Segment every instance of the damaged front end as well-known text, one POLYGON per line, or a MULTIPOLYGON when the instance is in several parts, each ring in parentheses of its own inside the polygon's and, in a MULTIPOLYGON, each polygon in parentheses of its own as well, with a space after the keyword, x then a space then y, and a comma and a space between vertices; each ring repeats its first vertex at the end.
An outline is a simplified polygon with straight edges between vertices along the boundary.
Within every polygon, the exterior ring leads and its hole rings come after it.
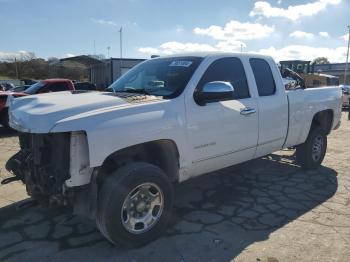
POLYGON ((71 133, 62 133, 40 134, 22 133, 19 137, 21 150, 7 161, 6 169, 13 174, 17 179, 22 181, 26 186, 27 193, 34 198, 45 204, 51 204, 66 205, 70 198, 69 194, 70 192, 65 185, 65 181, 71 178, 70 171, 70 163, 71 133))

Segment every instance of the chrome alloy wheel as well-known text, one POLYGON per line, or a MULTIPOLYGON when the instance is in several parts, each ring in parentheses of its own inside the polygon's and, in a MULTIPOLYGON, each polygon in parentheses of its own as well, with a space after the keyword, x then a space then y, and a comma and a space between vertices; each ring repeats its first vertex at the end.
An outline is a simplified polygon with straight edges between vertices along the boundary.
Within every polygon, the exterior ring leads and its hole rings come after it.
POLYGON ((125 229, 131 233, 136 234, 144 233, 153 227, 159 220, 162 214, 164 207, 164 198, 162 190, 154 183, 143 183, 132 190, 125 199, 122 207, 121 214, 122 223, 125 229))
POLYGON ((312 157, 313 161, 317 162, 322 156, 324 144, 324 141, 322 135, 319 135, 315 137, 312 147, 312 157))

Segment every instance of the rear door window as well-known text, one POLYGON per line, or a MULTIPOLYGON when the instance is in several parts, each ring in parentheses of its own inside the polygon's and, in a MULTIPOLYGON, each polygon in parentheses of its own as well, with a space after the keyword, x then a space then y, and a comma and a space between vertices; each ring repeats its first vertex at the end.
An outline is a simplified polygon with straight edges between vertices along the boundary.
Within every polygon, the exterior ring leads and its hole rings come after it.
POLYGON ((259 95, 260 96, 269 96, 274 95, 276 91, 276 87, 275 80, 274 80, 270 66, 264 59, 256 58, 251 58, 250 61, 251 68, 252 68, 259 95))

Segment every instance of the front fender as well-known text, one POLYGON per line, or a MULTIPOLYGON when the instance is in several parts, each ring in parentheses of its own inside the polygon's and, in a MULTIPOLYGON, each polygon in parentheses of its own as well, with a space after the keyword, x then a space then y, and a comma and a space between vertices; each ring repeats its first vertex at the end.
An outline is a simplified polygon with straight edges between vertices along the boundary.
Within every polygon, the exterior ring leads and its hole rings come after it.
POLYGON ((184 108, 173 100, 164 102, 132 107, 121 110, 107 110, 94 115, 87 115, 64 120, 57 123, 51 132, 84 131, 87 136, 89 152, 89 159, 90 167, 96 167, 101 166, 106 158, 113 153, 124 148, 143 143, 156 140, 165 139, 171 140, 176 142, 179 151, 185 151, 186 147, 185 136, 186 138, 184 115, 184 108))

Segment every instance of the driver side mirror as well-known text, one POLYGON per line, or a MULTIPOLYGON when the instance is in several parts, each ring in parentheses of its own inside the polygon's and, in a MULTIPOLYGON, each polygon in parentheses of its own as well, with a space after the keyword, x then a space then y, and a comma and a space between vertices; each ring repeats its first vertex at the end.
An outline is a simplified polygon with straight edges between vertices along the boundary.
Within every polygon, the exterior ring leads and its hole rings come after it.
POLYGON ((230 100, 234 99, 234 89, 230 82, 218 81, 213 81, 215 82, 210 82, 205 84, 202 89, 203 90, 199 90, 195 91, 194 95, 194 99, 198 105, 203 106, 204 106, 208 103, 230 100))

